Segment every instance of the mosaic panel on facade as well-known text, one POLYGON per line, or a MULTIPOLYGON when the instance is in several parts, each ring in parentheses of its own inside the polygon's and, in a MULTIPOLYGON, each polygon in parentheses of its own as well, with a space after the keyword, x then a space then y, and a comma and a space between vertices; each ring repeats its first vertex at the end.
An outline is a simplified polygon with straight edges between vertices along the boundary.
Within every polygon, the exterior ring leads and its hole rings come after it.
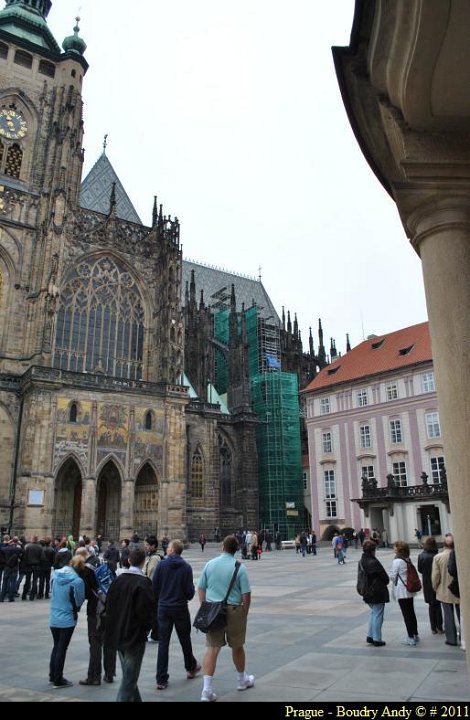
POLYGON ((113 454, 124 466, 126 463, 129 432, 129 411, 127 407, 121 404, 110 404, 98 403, 97 453, 97 461, 98 465, 108 454, 113 454))
POLYGON ((92 403, 88 401, 79 402, 79 411, 75 422, 70 422, 70 398, 59 398, 57 402, 57 410, 56 435, 54 453, 54 466, 56 467, 72 451, 85 465, 88 457, 90 428, 92 403))
POLYGON ((163 458, 163 448, 164 416, 163 411, 152 411, 152 425, 151 429, 146 430, 146 418, 148 411, 148 407, 140 407, 135 409, 135 432, 134 455, 134 470, 136 471, 145 460, 151 459, 159 470, 162 470, 163 458))

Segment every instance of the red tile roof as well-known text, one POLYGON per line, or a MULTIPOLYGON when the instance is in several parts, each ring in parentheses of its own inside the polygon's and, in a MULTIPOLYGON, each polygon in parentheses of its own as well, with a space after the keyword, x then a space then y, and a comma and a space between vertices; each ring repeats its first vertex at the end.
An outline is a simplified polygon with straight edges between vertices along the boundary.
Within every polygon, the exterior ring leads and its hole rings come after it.
POLYGON ((385 335, 369 338, 323 369, 318 375, 302 392, 315 391, 385 372, 396 370, 432 360, 431 345, 428 322, 420 323, 385 335))

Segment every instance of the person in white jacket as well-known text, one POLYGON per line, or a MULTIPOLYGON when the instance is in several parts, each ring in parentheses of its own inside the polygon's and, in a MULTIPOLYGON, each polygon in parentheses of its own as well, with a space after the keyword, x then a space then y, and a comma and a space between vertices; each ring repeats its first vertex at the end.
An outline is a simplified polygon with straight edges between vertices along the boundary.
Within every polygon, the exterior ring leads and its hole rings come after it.
POLYGON ((407 632, 407 637, 402 643, 411 646, 415 646, 419 640, 417 622, 414 606, 414 593, 409 592, 406 587, 408 563, 410 554, 409 545, 401 540, 397 540, 394 545, 395 557, 393 561, 390 573, 390 577, 392 584, 394 598, 398 601, 404 620, 407 632))

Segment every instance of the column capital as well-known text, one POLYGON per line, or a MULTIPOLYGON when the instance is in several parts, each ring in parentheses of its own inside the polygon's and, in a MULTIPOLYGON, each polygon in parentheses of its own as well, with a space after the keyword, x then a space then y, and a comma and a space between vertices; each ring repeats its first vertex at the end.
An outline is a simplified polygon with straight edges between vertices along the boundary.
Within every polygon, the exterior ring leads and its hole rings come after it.
POLYGON ((401 205, 397 202, 404 225, 411 243, 419 256, 421 243, 427 238, 438 233, 464 231, 468 236, 470 232, 470 194, 464 194, 460 192, 453 193, 449 192, 436 195, 434 191, 428 192, 424 189, 420 191, 413 190, 408 192, 406 201, 401 205), (404 218, 403 210, 408 212, 404 218))

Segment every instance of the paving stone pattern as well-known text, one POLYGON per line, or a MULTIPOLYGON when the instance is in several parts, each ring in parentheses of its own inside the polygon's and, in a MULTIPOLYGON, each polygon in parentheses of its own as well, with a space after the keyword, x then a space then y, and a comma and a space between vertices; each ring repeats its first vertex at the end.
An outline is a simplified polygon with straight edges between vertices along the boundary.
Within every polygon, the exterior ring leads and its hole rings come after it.
MULTIPOLYGON (((470 701, 470 689, 466 667, 466 653, 457 648, 444 645, 445 635, 431 635, 426 607, 420 592, 415 601, 421 642, 415 647, 401 645, 406 630, 398 607, 393 600, 386 606, 383 633, 386 647, 376 648, 365 643, 368 609, 355 591, 356 570, 360 552, 349 548, 346 565, 340 567, 333 559, 330 547, 320 548, 318 555, 303 558, 292 550, 264 553, 259 562, 247 561, 253 596, 248 628, 247 670, 256 675, 256 686, 244 692, 236 692, 236 678, 228 648, 221 651, 214 686, 220 702, 256 702, 269 701, 292 702, 363 701, 470 701)), ((103 684, 99 687, 81 687, 77 682, 86 676, 88 657, 86 614, 83 609, 68 651, 64 674, 75 686, 53 691, 48 683, 48 665, 52 639, 48 626, 48 600, 18 601, 14 604, 6 602, 0 608, 1 637, 0 666, 7 669, 0 684, 0 701, 68 702, 79 701, 115 701, 121 669, 113 685, 103 684)), ((170 681, 167 691, 157 691, 155 686, 156 644, 147 644, 139 685, 143 700, 151 702, 200 701, 202 677, 187 681, 179 645, 174 632, 170 649, 170 681)), ((218 547, 210 543, 202 554, 197 545, 184 552, 184 556, 193 566, 196 581, 205 562, 218 553, 218 547)), ((195 656, 201 661, 206 637, 193 631, 193 641, 195 656)), ((387 570, 392 565, 392 550, 379 550, 378 555, 387 570)), ((193 617, 198 604, 196 599, 190 604, 193 617)))

